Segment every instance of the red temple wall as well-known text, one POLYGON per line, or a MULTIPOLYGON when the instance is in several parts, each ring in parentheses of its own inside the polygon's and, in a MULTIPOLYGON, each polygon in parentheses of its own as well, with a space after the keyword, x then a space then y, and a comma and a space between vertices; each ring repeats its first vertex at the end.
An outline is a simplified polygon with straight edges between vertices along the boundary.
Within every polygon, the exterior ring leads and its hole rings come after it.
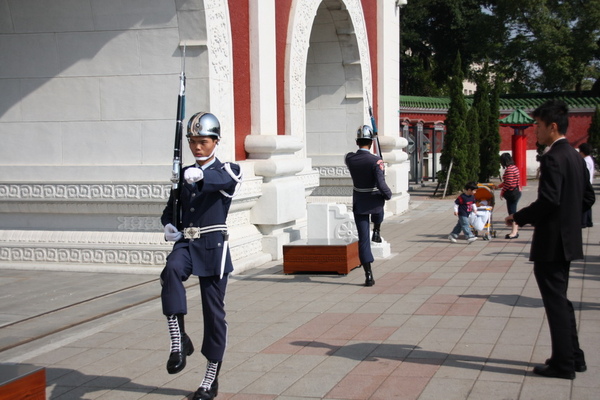
MULTIPOLYGON (((566 137, 573 147, 577 147, 582 143, 587 141, 588 134, 587 132, 591 124, 593 111, 588 112, 571 112, 569 119, 569 129, 566 137)), ((427 125, 439 121, 445 121, 446 113, 426 113, 410 112, 406 113, 402 112, 400 115, 400 119, 409 119, 412 125, 414 121, 421 120, 427 125)), ((500 127, 501 142, 500 147, 500 151, 510 151, 512 148, 512 140, 511 138, 514 133, 513 129, 509 127, 500 127)), ((535 127, 531 126, 523 131, 527 136, 527 150, 535 150, 536 146, 535 127)), ((507 117, 508 113, 501 115, 501 118, 507 117)))

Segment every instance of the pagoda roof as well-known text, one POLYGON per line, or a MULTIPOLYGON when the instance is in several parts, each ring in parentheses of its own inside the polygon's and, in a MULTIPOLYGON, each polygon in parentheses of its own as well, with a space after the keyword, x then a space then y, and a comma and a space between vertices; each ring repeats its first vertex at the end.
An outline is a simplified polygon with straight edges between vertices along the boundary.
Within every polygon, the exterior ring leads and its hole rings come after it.
MULTIPOLYGON (((527 94, 509 94, 500 96, 500 109, 507 110, 513 110, 518 108, 529 109, 533 110, 545 102, 552 99, 559 99, 564 101, 568 105, 570 109, 593 109, 600 105, 600 96, 593 96, 590 91, 585 91, 580 94, 573 92, 525 93, 527 94)), ((400 108, 404 110, 410 109, 429 110, 448 110, 450 103, 450 97, 434 97, 418 96, 400 95, 400 108)), ((465 101, 468 107, 473 103, 473 95, 465 96, 465 101)))
POLYGON ((534 124, 535 120, 526 113, 521 107, 515 109, 512 113, 505 117, 499 120, 501 125, 520 126, 529 126, 534 124))

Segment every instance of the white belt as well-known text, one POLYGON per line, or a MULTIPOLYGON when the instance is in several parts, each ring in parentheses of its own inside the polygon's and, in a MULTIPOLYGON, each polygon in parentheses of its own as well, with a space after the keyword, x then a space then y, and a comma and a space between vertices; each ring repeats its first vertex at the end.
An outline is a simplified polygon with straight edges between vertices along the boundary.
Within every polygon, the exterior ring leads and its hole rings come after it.
POLYGON ((202 234, 219 231, 227 231, 227 225, 222 224, 220 225, 214 225, 203 227, 188 227, 183 229, 183 234, 185 239, 193 240, 200 238, 202 234))
POLYGON ((375 187, 371 188, 361 188, 353 187, 353 190, 357 192, 368 193, 372 192, 379 191, 379 189, 375 187))

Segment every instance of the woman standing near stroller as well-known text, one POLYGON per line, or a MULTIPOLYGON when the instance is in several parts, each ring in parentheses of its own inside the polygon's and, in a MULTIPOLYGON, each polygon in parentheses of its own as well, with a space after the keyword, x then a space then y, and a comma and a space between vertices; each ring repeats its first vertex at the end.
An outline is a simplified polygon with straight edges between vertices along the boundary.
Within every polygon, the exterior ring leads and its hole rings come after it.
MULTIPOLYGON (((512 156, 508 153, 503 153, 500 158, 500 163, 505 170, 502 178, 502 182, 498 186, 501 190, 500 197, 505 199, 507 204, 508 215, 514 214, 517 210, 517 205, 521 195, 519 183, 520 181, 520 174, 519 170, 514 163, 512 156)), ((519 237, 518 230, 519 228, 517 224, 513 222, 511 233, 505 235, 505 239, 515 239, 519 237)))

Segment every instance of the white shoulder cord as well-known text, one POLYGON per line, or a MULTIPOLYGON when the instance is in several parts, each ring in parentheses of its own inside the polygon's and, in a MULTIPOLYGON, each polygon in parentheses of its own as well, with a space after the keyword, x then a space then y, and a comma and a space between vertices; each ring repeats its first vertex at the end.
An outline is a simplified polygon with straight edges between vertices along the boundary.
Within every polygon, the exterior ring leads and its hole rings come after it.
POLYGON ((223 190, 220 190, 220 193, 226 197, 230 198, 234 197, 237 193, 241 185, 242 181, 243 173, 240 168, 240 172, 239 175, 235 175, 231 168, 230 163, 225 163, 223 168, 224 168, 227 173, 237 182, 233 194, 229 194, 223 190))
MULTIPOLYGON (((242 178, 243 172, 242 174, 241 168, 239 175, 235 175, 231 168, 230 163, 225 163, 223 167, 225 170, 231 177, 236 182, 236 186, 232 195, 228 194, 225 190, 220 190, 221 194, 226 197, 231 198, 235 196, 242 182, 242 178)), ((227 233, 224 238, 222 257, 221 261, 220 270, 220 279, 223 278, 226 260, 228 249, 228 240, 229 236, 227 233)))

